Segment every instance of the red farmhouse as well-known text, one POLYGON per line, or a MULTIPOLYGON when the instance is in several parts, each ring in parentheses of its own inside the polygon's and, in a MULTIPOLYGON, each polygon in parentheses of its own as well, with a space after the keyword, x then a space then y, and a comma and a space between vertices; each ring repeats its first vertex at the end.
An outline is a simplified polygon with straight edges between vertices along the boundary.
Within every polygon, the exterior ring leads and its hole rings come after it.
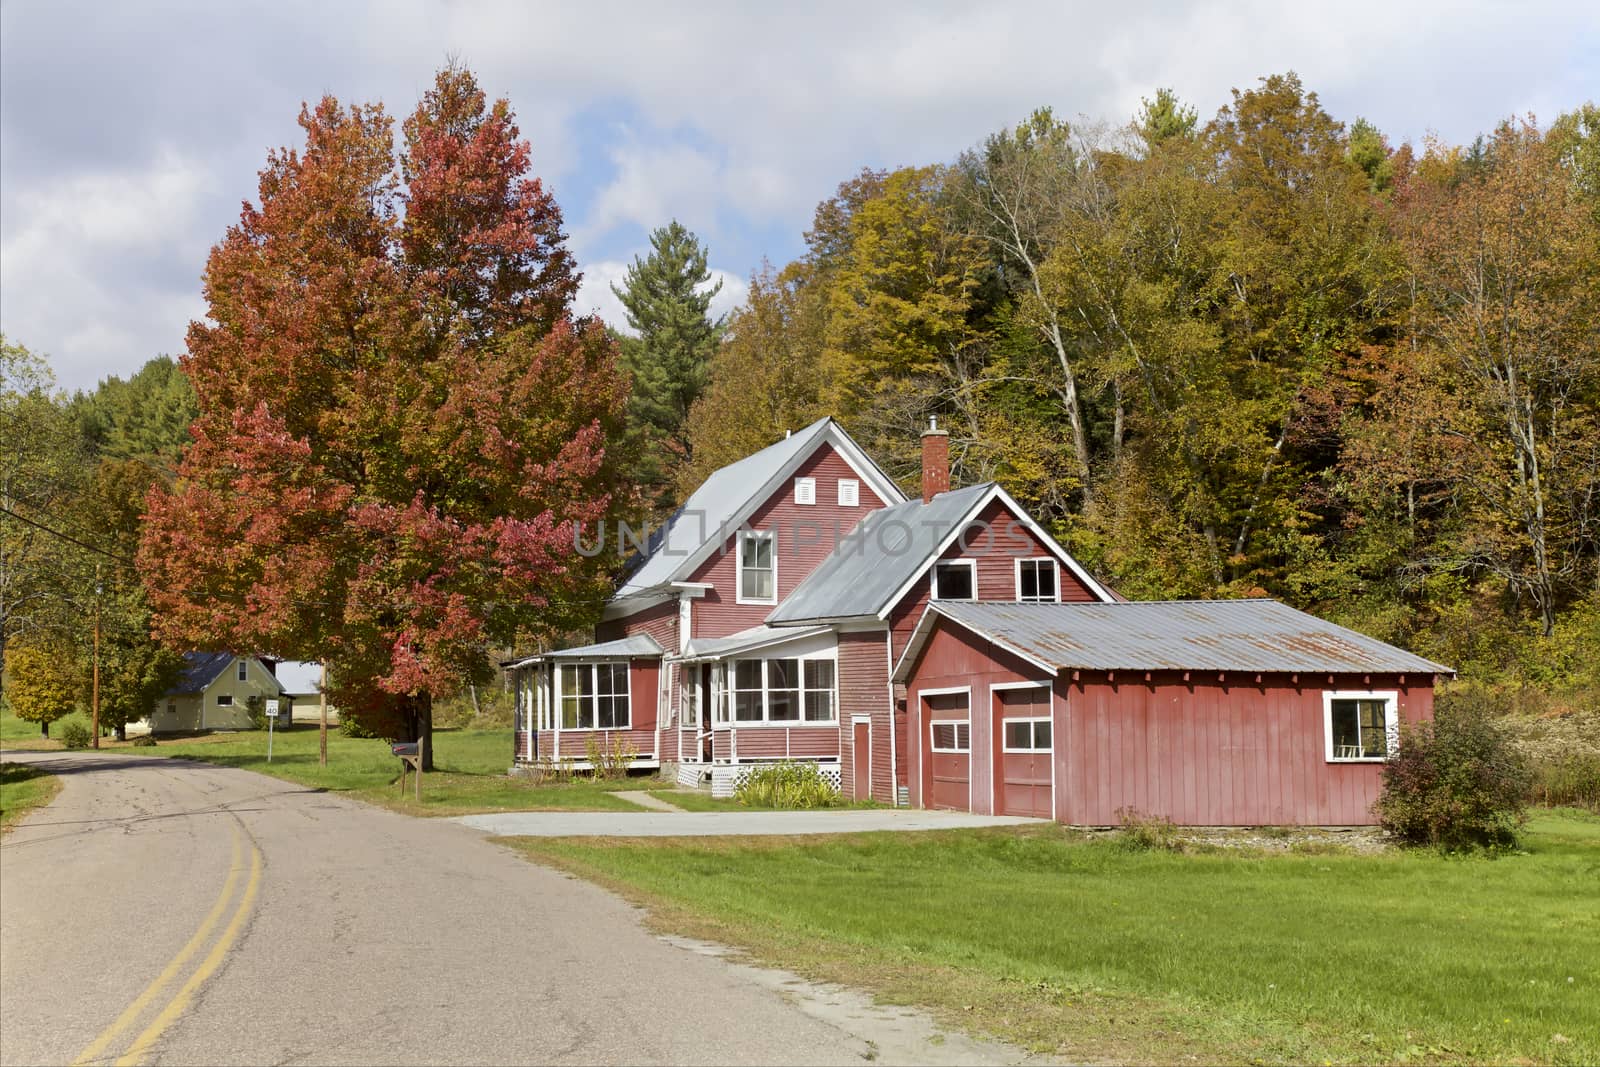
POLYGON ((1125 808, 1190 824, 1354 824, 1370 822, 1380 767, 1402 722, 1431 716, 1433 679, 1449 669, 1272 601, 1127 603, 1096 581, 996 483, 950 490, 946 436, 936 429, 923 434, 923 496, 909 500, 836 422, 826 418, 710 476, 640 555, 605 611, 593 645, 532 656, 512 664, 517 688, 516 761, 522 765, 563 762, 584 770, 601 751, 728 795, 749 768, 784 758, 814 761, 853 798, 1108 825, 1125 808))

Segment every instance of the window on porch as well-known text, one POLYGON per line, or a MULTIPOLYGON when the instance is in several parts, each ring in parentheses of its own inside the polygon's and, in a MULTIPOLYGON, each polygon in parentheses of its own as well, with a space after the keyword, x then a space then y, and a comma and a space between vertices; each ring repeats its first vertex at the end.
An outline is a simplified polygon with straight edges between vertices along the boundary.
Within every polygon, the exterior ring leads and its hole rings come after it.
POLYGON ((761 660, 738 660, 733 662, 729 697, 734 724, 777 723, 832 723, 836 721, 835 662, 830 659, 774 658, 761 660))
POLYGON ((562 664, 558 669, 556 700, 561 712, 561 729, 628 729, 630 725, 628 664, 624 662, 562 664))

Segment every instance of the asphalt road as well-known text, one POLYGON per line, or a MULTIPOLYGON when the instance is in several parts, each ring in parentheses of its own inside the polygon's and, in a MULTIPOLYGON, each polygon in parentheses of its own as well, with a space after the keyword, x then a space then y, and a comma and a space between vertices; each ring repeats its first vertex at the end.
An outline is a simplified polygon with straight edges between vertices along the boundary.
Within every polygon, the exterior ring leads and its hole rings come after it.
POLYGON ((657 938, 641 927, 637 911, 605 891, 522 859, 461 824, 402 816, 243 771, 151 757, 52 753, 26 757, 64 776, 62 793, 0 841, 0 1063, 721 1063, 996 1062, 1016 1051, 938 1035, 924 1022, 886 1032, 868 1009, 828 1010, 792 983, 755 980, 747 969, 657 938))

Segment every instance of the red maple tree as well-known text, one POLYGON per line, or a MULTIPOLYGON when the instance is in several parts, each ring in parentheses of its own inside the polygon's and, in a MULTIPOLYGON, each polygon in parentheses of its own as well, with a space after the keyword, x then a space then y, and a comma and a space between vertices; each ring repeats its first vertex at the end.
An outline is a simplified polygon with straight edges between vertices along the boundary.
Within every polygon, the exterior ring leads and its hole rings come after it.
POLYGON ((204 278, 209 321, 191 323, 183 366, 195 386, 201 410, 175 486, 152 492, 139 560, 164 639, 189 647, 224 648, 328 662, 340 707, 386 736, 423 740, 431 764, 431 699, 486 671, 486 651, 536 631, 556 632, 584 624, 605 593, 602 563, 575 552, 574 524, 594 524, 618 509, 626 490, 616 452, 627 387, 603 324, 570 315, 579 280, 554 199, 530 173, 530 154, 505 100, 489 106, 470 71, 445 68, 405 125, 398 159, 390 119, 380 105, 344 107, 331 97, 301 111, 305 148, 272 152, 260 176, 258 197, 210 254, 204 278))

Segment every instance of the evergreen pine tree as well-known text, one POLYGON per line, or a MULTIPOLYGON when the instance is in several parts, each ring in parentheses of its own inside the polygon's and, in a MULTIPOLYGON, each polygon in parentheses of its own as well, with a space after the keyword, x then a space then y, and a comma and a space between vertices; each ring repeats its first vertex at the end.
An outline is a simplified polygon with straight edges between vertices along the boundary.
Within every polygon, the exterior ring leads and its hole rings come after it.
POLYGON ((690 446, 687 420, 690 409, 706 387, 710 362, 726 329, 725 317, 710 318, 709 303, 720 290, 721 282, 711 286, 706 251, 693 233, 675 220, 651 233, 651 253, 643 259, 635 257, 621 287, 611 287, 626 309, 627 322, 638 336, 622 340, 622 361, 633 377, 633 390, 628 409, 630 437, 640 458, 640 482, 650 491, 663 496, 671 492, 671 467, 689 458, 690 446))

